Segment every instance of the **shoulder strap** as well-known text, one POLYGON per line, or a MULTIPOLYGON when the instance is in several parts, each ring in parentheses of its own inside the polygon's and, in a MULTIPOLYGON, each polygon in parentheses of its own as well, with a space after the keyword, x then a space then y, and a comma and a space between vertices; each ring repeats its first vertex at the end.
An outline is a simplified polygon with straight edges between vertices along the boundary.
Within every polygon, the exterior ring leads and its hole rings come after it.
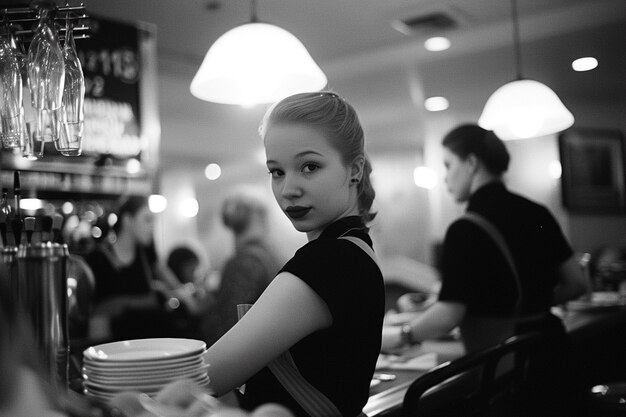
POLYGON ((367 255, 369 255, 372 260, 380 267, 379 263, 375 254, 373 250, 366 242, 359 238, 352 236, 341 236, 337 239, 344 239, 349 241, 353 243, 363 250, 367 255))
POLYGON ((516 266, 512 255, 507 244, 499 231, 492 223, 483 216, 474 212, 466 212, 461 218, 472 222, 484 230, 489 235, 501 252, 509 266, 514 278, 518 295, 515 307, 515 311, 516 315, 519 314, 522 300, 522 291, 521 284, 516 266))

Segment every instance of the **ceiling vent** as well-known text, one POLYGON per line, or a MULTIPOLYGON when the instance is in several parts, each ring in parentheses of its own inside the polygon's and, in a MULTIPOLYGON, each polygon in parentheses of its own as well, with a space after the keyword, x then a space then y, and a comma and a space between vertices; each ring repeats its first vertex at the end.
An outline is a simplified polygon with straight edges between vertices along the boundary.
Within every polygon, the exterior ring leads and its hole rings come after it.
POLYGON ((457 26, 457 22, 449 14, 442 12, 434 12, 403 19, 399 19, 392 21, 392 27, 398 31, 406 35, 423 34, 427 34, 435 32, 440 32, 446 30, 455 28, 457 26))

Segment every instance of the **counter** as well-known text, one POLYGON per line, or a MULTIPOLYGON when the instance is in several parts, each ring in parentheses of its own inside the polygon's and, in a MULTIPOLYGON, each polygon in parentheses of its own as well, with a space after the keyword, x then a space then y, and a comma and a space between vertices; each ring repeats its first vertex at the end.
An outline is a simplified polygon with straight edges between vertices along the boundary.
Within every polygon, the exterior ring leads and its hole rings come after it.
MULTIPOLYGON (((604 381, 619 380, 626 380, 626 343, 626 307, 613 307, 609 308, 581 311, 571 311, 557 310, 556 313, 561 316, 573 343, 574 357, 582 382, 589 386, 604 381)), ((383 371, 396 375, 396 380, 383 382, 372 388, 369 400, 363 411, 369 417, 398 415, 402 405, 404 395, 412 382, 427 371, 394 371, 383 371)), ((420 349, 422 353, 434 352, 438 354, 438 364, 460 357, 463 353, 461 341, 425 341, 420 349)))

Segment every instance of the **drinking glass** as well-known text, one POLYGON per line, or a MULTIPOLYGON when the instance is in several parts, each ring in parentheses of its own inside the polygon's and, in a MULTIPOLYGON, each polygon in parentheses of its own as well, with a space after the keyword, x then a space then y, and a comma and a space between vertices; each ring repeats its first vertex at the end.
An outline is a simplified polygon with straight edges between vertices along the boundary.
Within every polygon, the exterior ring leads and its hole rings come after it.
POLYGON ((63 55, 50 10, 43 8, 39 10, 39 23, 35 30, 35 35, 29 47, 27 59, 28 63, 28 80, 31 96, 32 105, 36 113, 34 136, 38 139, 48 141, 58 137, 60 117, 57 111, 61 108, 65 76, 65 67, 63 55))
POLYGON ((12 27, 8 28, 8 40, 14 54, 18 62, 19 67, 22 80, 22 97, 20 113, 21 141, 22 152, 26 151, 29 154, 21 154, 25 157, 32 159, 37 159, 37 151, 34 155, 29 152, 34 148, 30 138, 31 127, 29 127, 34 125, 35 113, 32 106, 30 91, 28 84, 28 65, 27 56, 24 47, 24 43, 17 38, 12 27), (30 126, 26 125, 30 122, 30 126))
POLYGON ((22 79, 18 62, 7 39, 0 37, 0 139, 2 147, 12 149, 21 147, 21 127, 20 118, 22 103, 22 79))
POLYGON ((80 62, 76 51, 72 27, 68 21, 66 28, 65 42, 63 49, 63 54, 65 66, 65 79, 62 100, 62 120, 61 129, 59 137, 55 139, 55 147, 62 154, 66 156, 77 156, 81 154, 82 148, 82 139, 84 120, 84 99, 85 89, 84 78, 80 62))
POLYGON ((24 127, 22 150, 22 156, 27 159, 32 160, 36 160, 41 158, 44 154, 44 148, 45 142, 35 137, 32 131, 34 127, 35 122, 24 122, 25 129, 24 127))

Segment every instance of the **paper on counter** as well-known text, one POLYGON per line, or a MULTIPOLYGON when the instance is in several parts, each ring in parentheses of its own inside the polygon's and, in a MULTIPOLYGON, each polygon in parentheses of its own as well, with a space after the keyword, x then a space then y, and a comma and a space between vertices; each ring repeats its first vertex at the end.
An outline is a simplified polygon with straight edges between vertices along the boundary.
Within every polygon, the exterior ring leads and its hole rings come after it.
POLYGON ((376 365, 376 369, 412 370, 429 370, 438 365, 438 355, 434 352, 428 352, 430 353, 425 353, 410 359, 404 360, 404 358, 391 355, 380 355, 376 365))

